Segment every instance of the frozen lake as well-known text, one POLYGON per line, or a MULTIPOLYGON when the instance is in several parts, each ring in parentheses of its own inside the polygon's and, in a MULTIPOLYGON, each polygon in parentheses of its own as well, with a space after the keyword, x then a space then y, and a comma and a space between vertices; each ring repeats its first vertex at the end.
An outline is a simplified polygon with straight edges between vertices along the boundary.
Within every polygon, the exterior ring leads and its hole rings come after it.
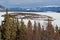
MULTIPOLYGON (((57 24, 60 28, 60 13, 52 12, 34 12, 38 14, 46 15, 50 16, 56 19, 57 20, 53 21, 53 24, 56 25, 57 24)), ((0 25, 2 20, 3 20, 3 16, 2 18, 1 16, 6 13, 4 12, 0 12, 0 25)), ((9 13, 11 13, 10 11, 9 13)))

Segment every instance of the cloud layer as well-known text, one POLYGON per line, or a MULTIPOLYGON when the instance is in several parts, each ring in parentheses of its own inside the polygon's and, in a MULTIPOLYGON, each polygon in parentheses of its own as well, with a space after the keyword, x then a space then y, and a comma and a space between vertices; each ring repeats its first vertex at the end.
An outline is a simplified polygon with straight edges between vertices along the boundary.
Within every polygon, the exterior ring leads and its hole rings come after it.
POLYGON ((35 7, 35 4, 42 4, 38 6, 49 4, 47 5, 60 5, 60 0, 0 0, 0 4, 7 6, 11 6, 18 5, 27 5, 32 4, 30 6, 34 4, 35 7))

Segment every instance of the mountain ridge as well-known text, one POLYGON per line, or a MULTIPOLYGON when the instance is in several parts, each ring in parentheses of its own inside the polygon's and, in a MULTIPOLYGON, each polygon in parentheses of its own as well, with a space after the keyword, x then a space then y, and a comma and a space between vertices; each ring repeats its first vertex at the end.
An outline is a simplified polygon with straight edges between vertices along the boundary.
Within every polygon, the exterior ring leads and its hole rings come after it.
MULTIPOLYGON (((43 6, 45 7, 40 7, 28 8, 20 8, 20 7, 8 8, 9 11, 16 11, 27 12, 49 12, 47 11, 56 12, 60 12, 60 7, 58 6, 43 6)), ((1 5, 0 6, 0 11, 5 11, 5 7, 1 5)))

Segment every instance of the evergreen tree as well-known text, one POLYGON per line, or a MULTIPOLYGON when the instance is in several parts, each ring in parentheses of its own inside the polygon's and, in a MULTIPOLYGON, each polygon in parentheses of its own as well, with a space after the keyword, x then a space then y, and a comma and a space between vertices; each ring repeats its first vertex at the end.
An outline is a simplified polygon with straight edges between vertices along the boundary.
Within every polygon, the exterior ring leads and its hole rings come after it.
POLYGON ((33 40, 38 40, 38 31, 36 22, 34 22, 34 26, 33 33, 33 40))
POLYGON ((39 22, 38 25, 38 40, 41 40, 41 26, 39 22))
POLYGON ((54 28, 51 22, 49 21, 46 28, 48 40, 50 40, 54 39, 54 28))
POLYGON ((32 24, 30 20, 29 19, 27 26, 28 24, 27 29, 27 40, 32 40, 32 24))
POLYGON ((7 11, 7 8, 6 11, 5 19, 4 22, 5 20, 4 29, 4 40, 10 40, 10 28, 9 21, 10 17, 7 11))
POLYGON ((20 40, 26 40, 26 26, 23 21, 21 18, 21 20, 20 31, 20 40))
POLYGON ((0 28, 0 40, 2 40, 2 34, 1 29, 2 31, 1 25, 0 28))
POLYGON ((20 36, 18 35, 20 35, 20 31, 19 26, 20 28, 18 18, 17 20, 17 27, 16 36, 16 40, 20 40, 20 36))
POLYGON ((16 36, 17 26, 18 22, 17 24, 17 19, 14 19, 14 18, 10 20, 10 32, 11 30, 10 36, 10 40, 16 40, 16 36))

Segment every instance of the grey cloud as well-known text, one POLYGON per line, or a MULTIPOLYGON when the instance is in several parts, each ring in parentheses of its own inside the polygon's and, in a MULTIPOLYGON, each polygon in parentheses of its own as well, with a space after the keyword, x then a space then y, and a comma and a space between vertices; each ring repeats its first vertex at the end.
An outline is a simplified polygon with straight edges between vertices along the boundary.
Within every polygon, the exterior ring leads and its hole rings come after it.
MULTIPOLYGON (((52 0, 7 0, 9 3, 13 3, 13 4, 25 4, 25 3, 48 2, 48 1, 52 1, 52 0)), ((54 0, 53 0, 54 1, 54 0)))
POLYGON ((12 4, 10 5, 19 4, 17 5, 21 4, 25 4, 34 3, 40 3, 38 2, 42 3, 40 2, 46 3, 44 2, 48 3, 52 3, 50 2, 55 3, 60 3, 60 0, 0 0, 0 4, 12 4))

